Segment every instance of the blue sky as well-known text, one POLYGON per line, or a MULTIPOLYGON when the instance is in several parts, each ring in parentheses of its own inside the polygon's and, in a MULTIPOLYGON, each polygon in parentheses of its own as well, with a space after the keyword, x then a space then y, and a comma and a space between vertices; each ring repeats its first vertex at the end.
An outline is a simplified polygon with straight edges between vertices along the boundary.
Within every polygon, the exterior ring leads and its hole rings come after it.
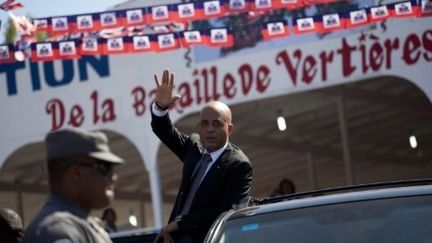
MULTIPOLYGON (((15 0, 21 3, 25 6, 23 8, 11 11, 16 15, 25 16, 40 17, 44 17, 74 14, 92 12, 103 11, 113 6, 114 5, 126 1, 124 0, 57 0, 15 0)), ((0 39, 0 43, 3 43, 4 39, 4 31, 8 17, 6 12, 0 10, 0 17, 2 28, 0 39)), ((6 0, 0 0, 1 3, 6 0)))

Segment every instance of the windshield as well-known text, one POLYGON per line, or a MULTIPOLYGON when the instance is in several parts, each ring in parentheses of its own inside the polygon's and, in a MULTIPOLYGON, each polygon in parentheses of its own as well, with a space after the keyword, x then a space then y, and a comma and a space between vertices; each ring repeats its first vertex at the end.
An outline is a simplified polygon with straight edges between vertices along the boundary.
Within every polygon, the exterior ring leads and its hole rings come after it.
POLYGON ((409 197, 363 201, 288 210, 228 220, 224 226, 217 242, 222 243, 255 242, 275 243, 282 242, 287 243, 291 242, 350 243, 379 243, 386 242, 399 243, 414 242, 418 243, 427 242, 432 242, 432 196, 409 197))

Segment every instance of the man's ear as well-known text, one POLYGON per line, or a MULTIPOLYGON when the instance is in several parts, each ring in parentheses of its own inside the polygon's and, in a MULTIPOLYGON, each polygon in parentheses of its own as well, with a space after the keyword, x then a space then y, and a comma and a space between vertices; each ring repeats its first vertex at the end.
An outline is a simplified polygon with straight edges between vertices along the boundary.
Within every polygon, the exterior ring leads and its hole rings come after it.
POLYGON ((72 165, 67 172, 65 176, 69 176, 71 180, 81 180, 83 176, 84 171, 83 173, 82 167, 74 165, 72 165))
POLYGON ((234 129, 234 125, 232 124, 228 124, 228 131, 229 135, 231 135, 234 129))

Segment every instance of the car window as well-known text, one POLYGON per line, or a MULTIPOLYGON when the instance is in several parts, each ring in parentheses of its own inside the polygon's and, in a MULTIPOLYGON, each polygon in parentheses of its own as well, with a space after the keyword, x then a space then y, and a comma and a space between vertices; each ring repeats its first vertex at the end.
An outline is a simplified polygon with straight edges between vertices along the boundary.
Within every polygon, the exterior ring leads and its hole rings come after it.
POLYGON ((216 242, 223 243, 249 242, 260 243, 297 242, 306 243, 310 242, 331 243, 379 243, 386 242, 399 243, 414 242, 418 243, 427 242, 432 242, 432 231, 431 227, 432 213, 432 196, 417 196, 415 197, 407 197, 353 202, 273 212, 265 214, 255 215, 228 220, 224 226, 216 242))

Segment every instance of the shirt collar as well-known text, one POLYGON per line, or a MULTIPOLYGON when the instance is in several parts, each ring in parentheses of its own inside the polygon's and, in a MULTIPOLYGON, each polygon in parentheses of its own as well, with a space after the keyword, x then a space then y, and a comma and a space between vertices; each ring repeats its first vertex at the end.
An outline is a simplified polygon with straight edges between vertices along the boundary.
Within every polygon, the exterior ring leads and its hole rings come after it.
POLYGON ((85 211, 78 207, 74 205, 68 201, 62 198, 62 197, 55 193, 50 193, 49 198, 48 196, 47 204, 51 205, 55 205, 55 207, 65 210, 73 214, 74 215, 79 217, 85 219, 88 217, 88 213, 85 212, 85 211))
MULTIPOLYGON (((217 150, 213 151, 214 152, 209 153, 212 159, 212 162, 214 162, 219 158, 226 148, 228 144, 229 143, 225 143, 225 145, 217 150)), ((208 153, 208 152, 205 148, 204 153, 208 153)))

